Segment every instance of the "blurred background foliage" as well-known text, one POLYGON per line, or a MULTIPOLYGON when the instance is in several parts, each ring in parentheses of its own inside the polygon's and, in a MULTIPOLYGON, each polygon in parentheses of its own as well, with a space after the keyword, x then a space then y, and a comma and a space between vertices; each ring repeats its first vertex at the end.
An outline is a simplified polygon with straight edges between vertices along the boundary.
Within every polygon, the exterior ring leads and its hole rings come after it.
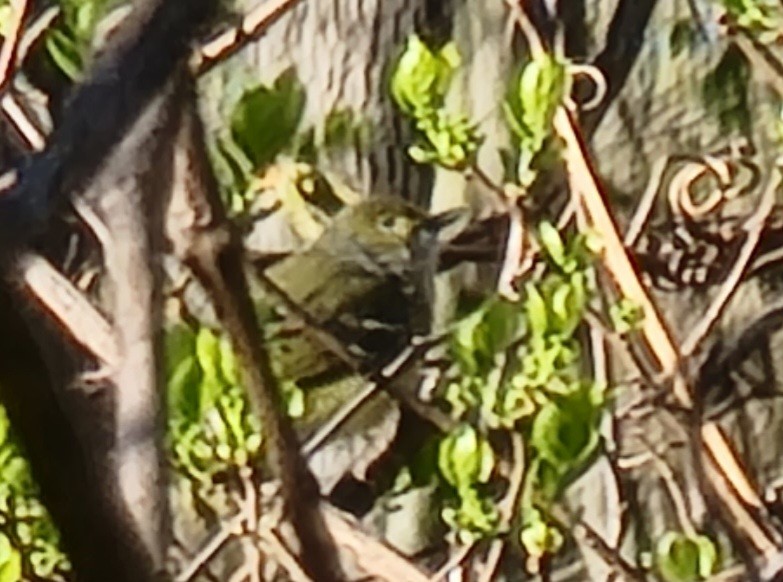
MULTIPOLYGON (((304 55, 289 50, 326 7, 318 1, 308 14, 298 7, 260 45, 213 71, 202 80, 212 159, 231 217, 249 229, 248 244, 266 250, 289 250, 314 239, 339 207, 371 192, 397 192, 434 208, 468 203, 479 217, 513 204, 524 209, 531 260, 511 291, 480 284, 484 267, 466 269, 449 284, 445 380, 435 398, 458 425, 451 433, 432 437, 419 453, 398 464, 384 489, 372 489, 375 498, 416 490, 435 491, 430 503, 442 522, 424 548, 505 539, 528 574, 500 570, 497 579, 529 579, 555 564, 581 563, 571 579, 601 579, 594 558, 574 558, 577 544, 561 514, 566 505, 614 542, 650 576, 673 582, 708 579, 722 567, 738 562, 725 533, 707 520, 693 529, 677 522, 656 475, 639 479, 635 521, 659 514, 650 524, 634 524, 624 536, 606 515, 590 516, 590 495, 572 504, 568 495, 588 478, 618 505, 627 480, 606 469, 618 455, 616 409, 633 383, 596 377, 588 319, 601 321, 607 334, 622 340, 640 324, 639 308, 624 298, 605 297, 596 268, 602 235, 556 224, 559 143, 552 136, 554 110, 584 90, 574 65, 593 61, 609 75, 615 5, 626 3, 574 2, 556 27, 544 10, 540 18, 566 37, 551 57, 531 58, 518 38, 504 36, 505 7, 467 1, 447 3, 453 12, 404 14, 393 34, 378 37, 380 62, 356 63, 360 48, 341 36, 337 48, 304 55), (355 89, 352 74, 339 72, 358 67, 368 88, 355 89), (257 223, 266 224, 261 242, 250 237, 257 223), (269 234, 281 213, 286 227, 269 234), (325 73, 322 58, 336 61, 325 73), (602 53, 598 31, 607 31, 602 53)), ((780 99, 755 79, 768 75, 719 29, 717 14, 725 11, 733 26, 763 45, 775 45, 783 22, 780 4, 771 0, 674 1, 650 3, 651 21, 634 40, 641 46, 619 88, 609 85, 610 109, 582 113, 585 135, 623 225, 663 153, 700 155, 728 147, 735 137, 751 140, 764 168, 779 154, 780 99)), ((263 428, 249 411, 233 356, 223 335, 195 318, 173 322, 167 331, 168 445, 172 467, 203 513, 263 449, 263 428)), ((4 415, 0 419, 0 580, 68 579, 68 565, 4 415)), ((109 33, 116 3, 105 0, 59 0, 59 16, 43 37, 44 56, 70 83, 78 80, 101 36, 109 33)), ((679 335, 689 328, 698 298, 658 295, 679 335)), ((760 457, 744 446, 763 483, 774 483, 782 469, 773 450, 760 457)), ((286 387, 290 415, 301 415, 304 403, 295 387, 286 387)), ((380 29, 390 25, 390 11, 372 5, 380 29)), ((680 486, 692 501, 692 465, 680 486)), ((10 8, 0 1, 0 34, 10 8)), ((213 507, 209 519, 219 522, 222 513, 213 507)))

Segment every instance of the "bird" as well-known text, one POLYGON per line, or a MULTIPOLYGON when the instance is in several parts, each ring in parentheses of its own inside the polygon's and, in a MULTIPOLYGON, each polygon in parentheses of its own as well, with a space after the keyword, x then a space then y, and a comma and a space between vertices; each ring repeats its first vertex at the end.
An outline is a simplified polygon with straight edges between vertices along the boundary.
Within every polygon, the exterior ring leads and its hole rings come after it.
MULTIPOLYGON (((463 207, 432 214, 396 196, 372 196, 340 210, 313 243, 269 265, 251 268, 250 279, 258 319, 274 372, 281 385, 292 384, 303 394, 304 412, 293 421, 301 442, 306 442, 366 388, 368 377, 393 360, 414 338, 430 332, 433 298, 433 279, 438 268, 439 248, 463 231, 470 222, 470 212, 463 207)), ((362 480, 370 464, 387 449, 395 435, 400 416, 399 404, 383 391, 376 391, 334 431, 323 446, 306 451, 310 467, 320 484, 322 493, 328 494, 347 472, 362 480)), ((183 292, 185 303, 205 321, 213 320, 205 293, 183 292)))
MULTIPOLYGON (((465 216, 464 208, 433 215, 397 198, 376 197, 346 208, 311 246, 282 260, 264 271, 263 276, 304 312, 310 321, 331 335, 347 348, 362 371, 376 369, 398 353, 416 335, 426 334, 430 329, 433 294, 431 283, 437 267, 437 245, 447 232, 462 228, 465 216)), ((279 332, 268 337, 281 377, 295 379, 302 385, 317 383, 319 377, 345 372, 346 362, 334 353, 301 325, 276 327, 267 320, 265 329, 279 332)))

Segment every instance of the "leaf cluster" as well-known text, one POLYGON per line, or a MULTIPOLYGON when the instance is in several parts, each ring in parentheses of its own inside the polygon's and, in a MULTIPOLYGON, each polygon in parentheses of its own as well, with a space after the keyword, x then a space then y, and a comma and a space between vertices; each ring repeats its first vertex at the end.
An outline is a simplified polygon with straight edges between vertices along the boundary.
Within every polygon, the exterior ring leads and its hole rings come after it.
POLYGON ((416 34, 408 38, 407 45, 393 71, 391 81, 391 94, 396 104, 413 122, 418 135, 417 143, 409 148, 409 154, 417 163, 433 163, 449 169, 464 170, 472 165, 482 140, 477 131, 477 126, 464 115, 451 112, 445 108, 446 95, 460 61, 456 45, 452 42, 445 45, 437 51, 432 51, 416 34))
POLYGON ((0 582, 15 582, 25 577, 34 577, 50 580, 65 580, 71 569, 69 561, 60 548, 59 534, 39 498, 39 492, 28 465, 13 435, 5 410, 0 407, 0 582))
POLYGON ((457 502, 444 512, 444 518, 462 540, 494 534, 498 521, 495 499, 482 495, 480 485, 489 481, 495 457, 486 435, 493 431, 515 431, 522 434, 529 460, 519 513, 522 543, 530 554, 553 551, 558 536, 544 518, 547 504, 553 501, 571 479, 586 467, 599 442, 598 424, 605 401, 604 390, 586 379, 578 335, 588 301, 594 290, 591 239, 578 234, 566 244, 551 224, 543 223, 539 230, 539 241, 545 252, 541 275, 525 286, 524 299, 515 301, 493 296, 458 323, 452 336, 451 353, 456 369, 445 395, 454 416, 470 424, 442 440, 438 462, 441 473, 456 492, 457 502))
POLYGON ((169 405, 169 440, 175 467, 185 476, 206 486, 212 484, 218 476, 250 465, 262 444, 261 427, 250 411, 245 393, 242 389, 237 374, 236 361, 228 342, 205 327, 195 330, 180 324, 167 332, 167 352, 168 366, 167 381, 169 405))
POLYGON ((91 46, 97 24, 106 13, 111 4, 110 0, 62 0, 59 2, 61 13, 61 17, 58 25, 48 30, 45 43, 48 54, 60 70, 71 80, 78 80, 85 65, 85 60, 91 46))

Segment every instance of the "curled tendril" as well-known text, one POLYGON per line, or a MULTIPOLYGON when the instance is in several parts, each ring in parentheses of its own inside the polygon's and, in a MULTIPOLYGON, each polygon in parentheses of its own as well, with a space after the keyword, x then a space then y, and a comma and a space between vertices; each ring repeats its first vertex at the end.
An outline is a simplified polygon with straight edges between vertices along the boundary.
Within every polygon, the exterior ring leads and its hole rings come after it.
POLYGON ((564 97, 563 104, 569 111, 573 112, 577 110, 588 111, 597 108, 605 97, 608 91, 608 84, 605 76, 598 67, 589 64, 573 63, 565 57, 565 40, 562 28, 556 30, 553 46, 554 55, 558 61, 565 63, 565 68, 568 81, 568 87, 573 87, 573 80, 579 77, 585 78, 592 83, 594 88, 589 99, 583 103, 579 103, 571 96, 570 92, 564 97))
POLYGON ((746 157, 736 156, 737 152, 733 151, 727 152, 730 157, 717 155, 703 155, 696 159, 689 159, 672 176, 668 189, 668 199, 671 210, 674 214, 691 220, 696 220, 712 212, 716 211, 727 202, 752 189, 758 180, 759 172, 758 167, 746 157), (693 189, 696 184, 707 179, 714 179, 717 183, 704 200, 697 201, 693 189), (738 179, 743 169, 750 177, 745 180, 738 179))
POLYGON ((597 108, 605 97, 608 91, 608 84, 604 75, 597 66, 571 63, 567 65, 566 71, 570 79, 578 77, 585 77, 592 83, 594 88, 590 98, 586 101, 580 104, 573 99, 570 94, 565 97, 564 104, 568 110, 573 111, 579 108, 583 111, 588 111, 597 108))

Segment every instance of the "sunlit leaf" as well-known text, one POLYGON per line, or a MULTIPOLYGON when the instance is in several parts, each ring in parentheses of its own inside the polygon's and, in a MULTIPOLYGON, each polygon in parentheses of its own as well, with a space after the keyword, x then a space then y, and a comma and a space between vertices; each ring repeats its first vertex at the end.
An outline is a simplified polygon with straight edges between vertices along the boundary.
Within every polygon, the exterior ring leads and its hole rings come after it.
POLYGON ((488 442, 480 436, 472 426, 465 424, 453 433, 444 438, 439 447, 438 464, 441 471, 447 481, 459 491, 471 487, 477 483, 485 482, 494 468, 494 455, 488 442))
POLYGON ((304 112, 306 93, 292 68, 278 77, 271 87, 258 86, 245 92, 236 105, 230 116, 230 125, 233 138, 257 170, 272 162, 285 147, 291 144, 304 112))
POLYGON ((555 553, 562 547, 564 540, 562 535, 559 530, 545 521, 536 509, 528 514, 527 522, 520 532, 520 540, 526 552, 533 557, 542 557, 546 555, 555 553))
POLYGON ((391 83, 391 93, 397 105, 406 113, 416 116, 440 107, 454 71, 459 64, 459 55, 454 43, 447 44, 437 52, 432 51, 417 35, 411 35, 408 39, 407 45, 392 74, 391 83))
POLYGON ((662 578, 668 582, 692 582, 708 578, 714 573, 717 563, 717 551, 715 545, 710 538, 700 535, 691 537, 679 532, 670 531, 661 536, 655 545, 655 564, 662 578))
POLYGON ((525 295, 525 310, 527 315, 531 333, 535 336, 542 336, 547 333, 549 324, 546 304, 541 294, 535 285, 527 283, 525 295))
POLYGON ((540 456, 564 473, 570 470, 589 455, 596 447, 599 439, 597 423, 598 416, 586 392, 580 389, 569 396, 554 398, 544 405, 534 419, 531 435, 531 444, 540 456))
POLYGON ((0 534, 0 582, 17 582, 22 579, 22 560, 19 551, 12 547, 10 540, 4 534, 0 534))

